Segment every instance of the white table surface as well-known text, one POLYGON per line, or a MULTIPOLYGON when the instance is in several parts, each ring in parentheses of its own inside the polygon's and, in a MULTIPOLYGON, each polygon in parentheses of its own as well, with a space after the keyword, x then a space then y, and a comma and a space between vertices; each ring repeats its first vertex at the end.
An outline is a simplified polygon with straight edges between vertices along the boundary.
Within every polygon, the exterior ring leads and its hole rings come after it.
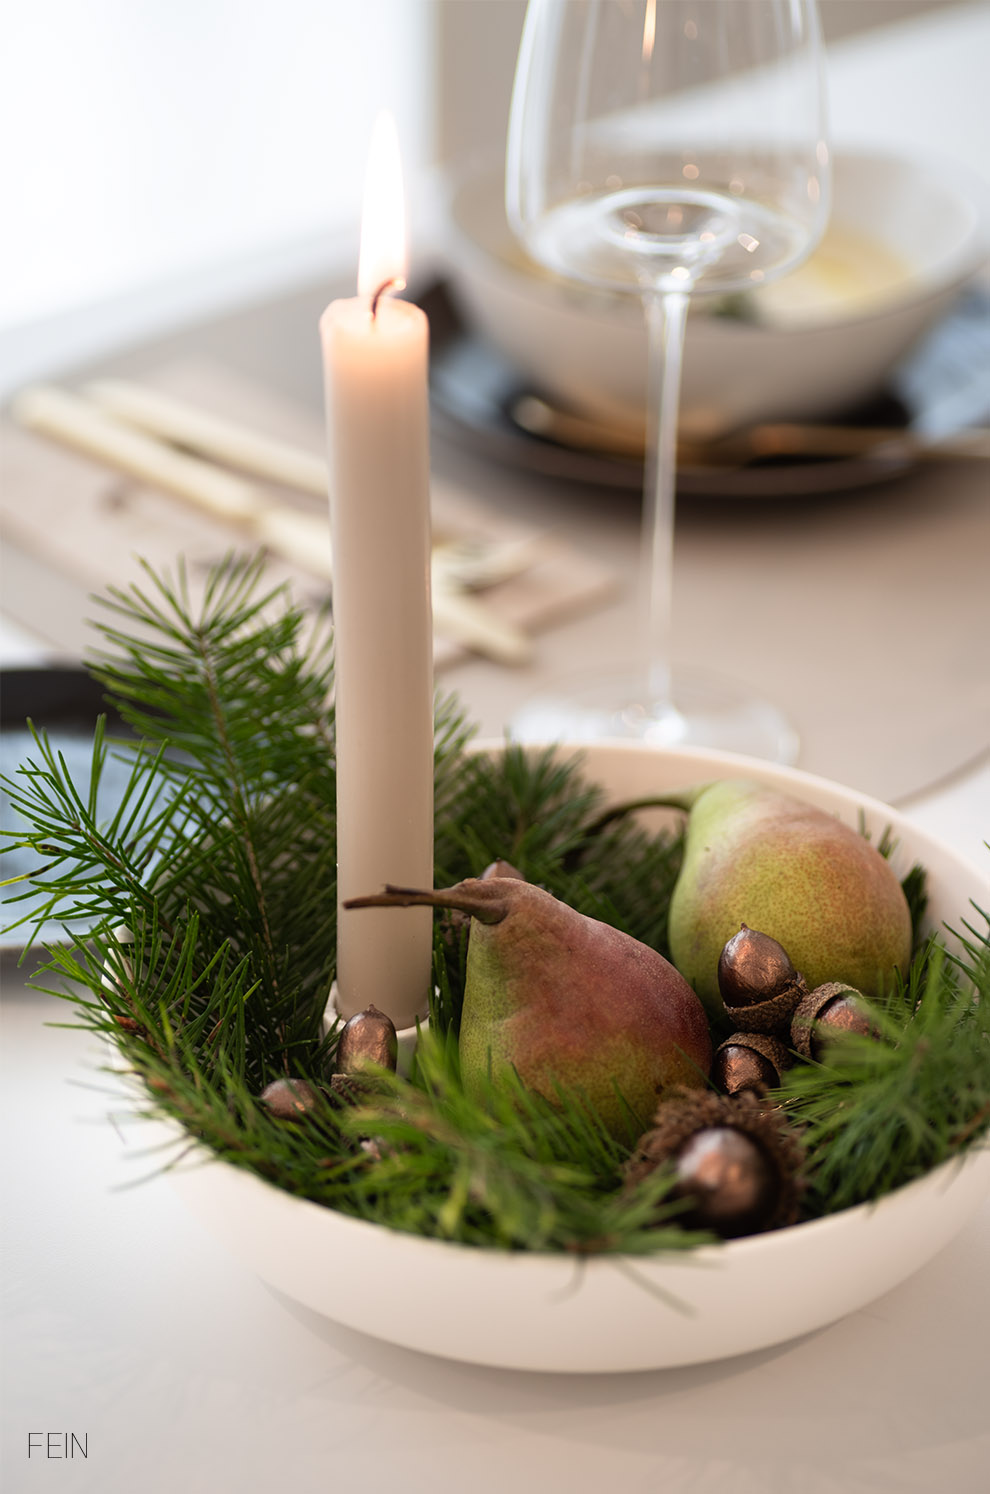
MULTIPOLYGON (((2 1014, 3 1189, 6 1287, 3 1488, 13 1494, 36 1489, 79 1489, 104 1494, 330 1489, 369 1491, 576 1494, 606 1489, 655 1494, 984 1494, 990 1475, 990 1292, 990 1204, 933 1263, 869 1308, 804 1339, 731 1361, 680 1371, 582 1377, 514 1374, 449 1363, 395 1348, 334 1325, 275 1295, 212 1241, 159 1177, 128 1187, 155 1167, 139 1155, 140 1131, 110 1126, 100 1054, 87 1036, 43 1025, 71 1015, 62 1003, 24 988, 23 974, 5 960, 2 1014), (31 1432, 88 1438, 88 1458, 27 1458, 31 1432)), ((911 817, 985 869, 990 828, 990 767, 984 760, 905 805, 911 817)), ((856 67, 914 78, 937 37, 925 22, 902 68, 880 40, 859 39, 851 54, 856 67)), ((35 658, 35 641, 8 626, 0 634, 0 654, 7 663, 35 658)), ((503 695, 467 671, 467 690, 498 719, 503 695)))

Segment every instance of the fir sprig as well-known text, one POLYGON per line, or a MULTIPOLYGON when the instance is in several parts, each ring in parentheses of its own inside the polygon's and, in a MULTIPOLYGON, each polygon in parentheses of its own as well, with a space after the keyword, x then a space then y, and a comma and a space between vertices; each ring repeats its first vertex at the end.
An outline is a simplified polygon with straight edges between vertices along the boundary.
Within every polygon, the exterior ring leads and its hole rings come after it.
MULTIPOLYGON (((303 641, 303 617, 282 592, 265 592, 260 564, 228 561, 210 574, 203 603, 194 606, 183 570, 110 595, 95 672, 136 739, 113 746, 97 725, 89 784, 77 787, 44 734, 7 788, 27 827, 17 839, 37 856, 30 923, 62 919, 67 943, 52 948, 37 982, 73 1003, 76 1023, 108 1039, 138 1080, 144 1110, 177 1121, 181 1136, 301 1197, 392 1228, 497 1248, 634 1254, 691 1246, 699 1238, 678 1227, 667 1173, 632 1191, 621 1186, 622 1149, 574 1094, 541 1101, 519 1085, 482 1095, 464 1092, 456 1053, 467 939, 465 926, 437 917, 431 1027, 408 1081, 383 1076, 358 1109, 341 1108, 325 1087, 337 1036, 323 1024, 335 955, 335 791, 332 642, 325 631, 303 641), (259 1098, 265 1084, 286 1073, 312 1082, 316 1105, 296 1122, 276 1120, 259 1098), (97 820, 98 785, 111 751, 130 761, 130 779, 109 822, 97 820)), ((982 1139, 990 1123, 990 943, 987 928, 966 926, 955 957, 930 940, 918 951, 908 977, 876 1014, 881 1040, 839 1040, 823 1062, 791 1069, 779 1097, 803 1128, 811 1150, 813 1212, 824 1212, 884 1193, 982 1139)), ((583 778, 580 759, 513 748, 492 756, 471 753, 468 729, 454 701, 438 703, 436 741, 437 885, 458 881, 500 856, 584 913, 608 920, 665 953, 667 904, 682 855, 679 835, 650 835, 628 817, 589 836, 601 812, 601 794, 583 778)), ((912 905, 920 909, 924 888, 913 872, 912 905)))
POLYGON ((828 1213, 878 1198, 943 1163, 985 1133, 990 1122, 990 941, 973 931, 962 942, 963 953, 954 958, 932 937, 914 959, 908 978, 890 996, 885 1006, 872 1005, 871 1018, 878 1037, 843 1036, 830 1044, 822 1061, 799 1064, 787 1072, 777 1096, 802 1128, 812 1163, 811 1181, 818 1211, 828 1213))
POLYGON ((455 1043, 430 1032, 421 1037, 415 1085, 381 1074, 374 1100, 341 1119, 342 1129, 352 1136, 373 1136, 380 1159, 355 1184, 371 1216, 390 1226, 471 1244, 507 1249, 564 1250, 579 1254, 621 1251, 627 1254, 688 1247, 707 1237, 671 1226, 684 1204, 670 1199, 671 1175, 657 1176, 647 1194, 632 1197, 620 1190, 620 1170, 626 1154, 579 1098, 560 1091, 553 1103, 530 1092, 517 1079, 469 1096, 461 1084, 455 1043))
POLYGON ((265 991, 275 1003, 301 979, 314 989, 326 986, 326 938, 322 932, 314 949, 313 924, 324 923, 335 862, 335 779, 333 758, 332 665, 328 635, 314 641, 305 657, 298 646, 302 617, 277 593, 260 591, 261 560, 233 561, 211 572, 200 608, 192 606, 185 570, 158 580, 146 566, 150 586, 110 590, 105 604, 120 622, 98 624, 107 646, 94 660, 93 670, 123 720, 146 741, 169 746, 159 765, 165 780, 179 786, 189 810, 184 836, 173 840, 156 889, 157 901, 168 910, 195 886, 199 910, 240 950, 247 930, 265 991), (300 833, 307 849, 296 855, 300 833))

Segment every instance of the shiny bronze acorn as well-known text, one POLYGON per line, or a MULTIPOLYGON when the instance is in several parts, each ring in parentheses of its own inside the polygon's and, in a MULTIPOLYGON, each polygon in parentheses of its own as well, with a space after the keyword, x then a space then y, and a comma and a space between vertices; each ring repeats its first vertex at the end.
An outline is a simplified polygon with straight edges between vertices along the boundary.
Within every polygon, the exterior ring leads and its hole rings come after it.
POLYGON ((338 1075, 355 1075, 372 1065, 395 1072, 397 1060, 397 1036, 395 1026, 389 1017, 372 1004, 349 1019, 341 1030, 336 1053, 336 1071, 338 1075))
POLYGON ((873 1028, 860 992, 842 982, 829 982, 817 987, 805 996, 793 1014, 791 1025, 791 1040, 795 1049, 805 1058, 820 1060, 828 1040, 828 1033, 851 1032, 861 1036, 872 1036, 873 1028))
POLYGON ((713 1084, 731 1096, 747 1089, 761 1095, 778 1084, 782 1075, 792 1062, 791 1054, 780 1040, 768 1034, 740 1032, 729 1036, 715 1051, 710 1076, 713 1084))
POLYGON ((655 1116, 656 1126, 641 1138, 624 1169, 625 1185, 630 1189, 659 1166, 671 1165, 675 1177, 671 1197, 687 1200, 689 1209, 676 1217, 684 1227, 709 1230, 729 1239, 795 1223, 802 1189, 801 1170, 805 1154, 796 1133, 780 1112, 763 1110, 752 1092, 731 1096, 698 1091, 682 1091, 661 1103, 655 1116))
POLYGON ((740 1029, 756 1033, 782 1034, 787 1032, 793 1013, 807 991, 807 986, 782 946, 772 937, 742 924, 738 933, 728 940, 720 954, 717 971, 719 988, 726 1014, 740 1029))
POLYGON ((317 1094, 313 1087, 305 1080, 293 1078, 280 1078, 270 1083, 259 1096, 260 1101, 275 1119, 297 1121, 302 1119, 313 1109, 317 1102, 317 1094))
POLYGON ((725 1238, 734 1238, 762 1231, 769 1226, 778 1202, 779 1184, 769 1158, 763 1148, 750 1137, 733 1126, 713 1126, 694 1132, 674 1160, 677 1179, 672 1196, 690 1200, 690 1214, 681 1217, 683 1222, 700 1229, 709 1229, 725 1238))

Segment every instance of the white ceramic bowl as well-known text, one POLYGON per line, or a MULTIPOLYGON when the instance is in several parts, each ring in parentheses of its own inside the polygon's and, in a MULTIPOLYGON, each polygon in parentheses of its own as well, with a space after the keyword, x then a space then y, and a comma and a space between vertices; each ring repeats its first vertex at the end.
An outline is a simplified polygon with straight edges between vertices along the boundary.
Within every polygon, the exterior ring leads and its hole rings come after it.
MULTIPOLYGON (((688 323, 681 414, 685 427, 701 438, 760 420, 811 419, 827 415, 876 394, 894 365, 946 308, 957 288, 985 262, 989 250, 986 185, 953 168, 880 154, 848 153, 835 159, 832 219, 826 237, 807 265, 777 283, 747 294, 753 320, 709 314, 700 295, 688 323)), ((645 385, 646 347, 642 313, 636 299, 577 286, 536 267, 515 242, 505 218, 501 168, 464 176, 450 191, 444 252, 458 297, 470 321, 517 366, 538 390, 583 413, 619 428, 641 428, 645 385)))
MULTIPOLYGON (((894 1287, 942 1248, 971 1216, 990 1187, 990 1149, 950 1164, 870 1206, 862 1206, 816 1221, 680 1256, 579 1262, 566 1255, 508 1254, 406 1236, 302 1201, 228 1164, 200 1156, 168 1174, 179 1194, 230 1250, 279 1291, 340 1323, 409 1348, 485 1365, 543 1371, 624 1371, 694 1364, 766 1347, 834 1321, 894 1287)), ((901 874, 918 859, 930 870, 930 921, 955 923, 974 897, 986 908, 990 890, 980 873, 879 802, 804 773, 713 752, 665 751, 636 743, 586 748, 587 771, 614 798, 635 797, 725 776, 749 775, 798 795, 856 825, 861 814, 875 837, 889 824, 899 842, 893 861, 901 874)))

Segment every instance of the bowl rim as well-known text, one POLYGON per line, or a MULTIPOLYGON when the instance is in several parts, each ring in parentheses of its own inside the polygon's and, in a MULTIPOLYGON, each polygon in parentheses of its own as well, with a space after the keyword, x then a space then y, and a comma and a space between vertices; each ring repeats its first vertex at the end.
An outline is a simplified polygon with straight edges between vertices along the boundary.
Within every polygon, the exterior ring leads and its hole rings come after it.
MULTIPOLYGON (((721 777, 749 775, 773 781, 785 780, 797 790, 803 787, 824 798, 841 797, 849 809, 861 810, 877 818, 901 822, 914 840, 922 842, 936 860, 951 858, 990 899, 990 871, 984 871, 969 856, 950 848, 922 827, 914 825, 904 812, 872 795, 801 767, 771 762, 765 759, 703 747, 654 746, 648 743, 619 738, 603 738, 594 743, 580 743, 527 741, 524 747, 539 751, 552 747, 580 758, 587 750, 605 750, 639 757, 644 751, 674 761, 703 760, 714 767, 728 763, 738 766, 741 771, 734 776, 722 772, 721 777)), ((465 751, 500 751, 507 744, 502 738, 482 737, 469 741, 465 751)))
MULTIPOLYGON (((911 170, 952 193, 970 217, 965 236, 924 273, 915 271, 863 307, 839 318, 820 314, 804 319, 794 313, 785 322, 712 315, 703 303, 719 299, 714 294, 697 298, 694 338, 703 326, 719 336, 739 337, 756 332, 763 336, 788 338, 855 329, 899 313, 910 307, 921 308, 974 277, 990 255, 990 181, 955 158, 948 163, 925 151, 907 153, 885 144, 839 144, 832 148, 832 164, 840 173, 845 162, 880 170, 890 166, 911 170)), ((446 227, 457 237, 457 251, 444 254, 455 283, 465 254, 480 268, 491 267, 512 280, 503 290, 521 294, 523 286, 544 285, 555 309, 578 308, 590 321, 609 322, 618 314, 640 323, 639 295, 633 290, 611 290, 583 283, 534 265, 539 275, 529 274, 526 248, 519 244, 522 265, 493 248, 469 230, 457 206, 463 194, 481 187, 503 170, 503 157, 487 156, 451 169, 444 177, 441 199, 446 227)), ((834 188, 829 223, 834 222, 834 188)))

